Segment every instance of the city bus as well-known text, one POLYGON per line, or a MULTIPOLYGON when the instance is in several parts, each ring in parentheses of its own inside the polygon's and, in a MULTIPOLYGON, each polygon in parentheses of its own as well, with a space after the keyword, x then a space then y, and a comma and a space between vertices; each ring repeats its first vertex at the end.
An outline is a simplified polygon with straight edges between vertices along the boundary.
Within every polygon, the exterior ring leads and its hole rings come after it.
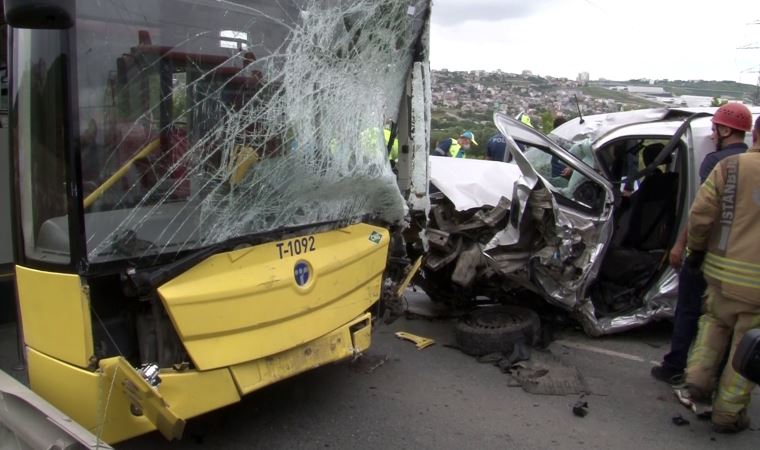
POLYGON ((393 299, 408 278, 404 234, 407 224, 425 217, 430 95, 428 56, 429 0, 235 0, 61 0, 5 1, 7 48, 9 191, 12 267, 22 351, 30 389, 104 442, 115 443, 156 429, 169 439, 181 438, 185 420, 239 401, 245 394, 318 366, 360 355, 370 346, 372 325, 383 299, 393 299), (393 168, 382 127, 388 122, 400 150, 393 168))

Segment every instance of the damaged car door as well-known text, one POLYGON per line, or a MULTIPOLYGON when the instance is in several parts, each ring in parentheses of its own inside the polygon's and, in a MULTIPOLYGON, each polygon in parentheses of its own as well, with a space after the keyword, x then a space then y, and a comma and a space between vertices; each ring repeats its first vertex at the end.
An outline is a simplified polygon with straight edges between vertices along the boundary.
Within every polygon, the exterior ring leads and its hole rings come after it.
POLYGON ((508 224, 485 245, 484 252, 491 268, 499 275, 539 294, 550 302, 567 310, 576 310, 587 297, 586 290, 595 278, 612 230, 611 217, 614 199, 613 187, 597 170, 590 140, 583 141, 566 150, 539 132, 503 114, 495 113, 494 120, 498 128, 506 138, 509 151, 522 174, 513 187, 508 224))

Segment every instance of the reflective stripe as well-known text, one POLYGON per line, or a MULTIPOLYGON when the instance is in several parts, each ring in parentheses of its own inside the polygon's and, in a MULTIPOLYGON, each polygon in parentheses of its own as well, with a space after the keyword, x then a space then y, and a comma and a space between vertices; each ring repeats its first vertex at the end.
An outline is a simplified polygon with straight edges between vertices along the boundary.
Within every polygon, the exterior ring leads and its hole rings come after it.
POLYGON ((716 264, 720 264, 730 266, 735 268, 741 271, 751 273, 756 273, 760 276, 760 264, 753 263, 724 257, 715 254, 709 251, 706 255, 705 260, 712 262, 716 264))
POLYGON ((723 263, 712 261, 708 262, 706 261, 704 266, 709 266, 714 268, 717 270, 740 277, 749 277, 753 279, 758 279, 758 282, 760 282, 760 274, 755 271, 735 268, 723 263))
MULTIPOLYGON (((714 410, 722 413, 737 414, 744 409, 750 404, 751 396, 751 392, 754 384, 734 371, 729 363, 724 371, 720 380, 720 385, 714 401, 714 410)), ((755 316, 751 320, 748 329, 760 327, 760 316, 755 316)))
POLYGON ((459 156, 460 151, 464 152, 461 148, 461 145, 456 142, 456 140, 452 139, 452 141, 451 145, 449 149, 449 155, 455 158, 462 157, 465 155, 459 156))
POLYGON ((739 168, 739 158, 729 158, 725 163, 726 174, 723 189, 720 200, 721 208, 720 225, 721 223, 721 236, 718 245, 718 250, 725 252, 727 248, 731 229, 734 221, 735 213, 735 206, 738 188, 739 168))
POLYGON ((752 276, 745 276, 740 274, 728 272, 722 267, 713 265, 706 262, 703 269, 705 275, 733 285, 755 289, 760 289, 760 279, 752 276))
POLYGON ((713 195, 717 195, 717 193, 714 182, 709 178, 703 183, 703 186, 707 191, 713 195))
POLYGON ((716 401, 720 404, 719 409, 723 412, 728 412, 737 413, 749 403, 751 391, 754 386, 751 382, 737 373, 732 371, 731 376, 726 376, 726 380, 721 380, 721 387, 719 397, 716 401))

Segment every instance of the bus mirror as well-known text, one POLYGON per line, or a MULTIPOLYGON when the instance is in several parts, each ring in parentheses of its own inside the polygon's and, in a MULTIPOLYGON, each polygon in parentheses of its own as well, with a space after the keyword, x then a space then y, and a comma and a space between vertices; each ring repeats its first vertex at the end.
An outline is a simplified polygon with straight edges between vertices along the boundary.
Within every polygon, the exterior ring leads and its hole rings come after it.
POLYGON ((74 25, 75 9, 74 0, 4 0, 5 12, 5 20, 11 27, 18 28, 41 29, 68 29, 74 25))

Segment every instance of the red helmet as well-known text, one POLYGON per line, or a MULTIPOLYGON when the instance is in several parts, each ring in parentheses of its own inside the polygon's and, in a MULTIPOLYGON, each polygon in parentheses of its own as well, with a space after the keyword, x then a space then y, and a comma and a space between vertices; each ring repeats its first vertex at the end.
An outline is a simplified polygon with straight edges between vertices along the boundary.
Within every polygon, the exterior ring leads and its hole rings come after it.
POLYGON ((731 103, 727 103, 720 107, 715 113, 712 119, 713 124, 723 125, 730 128, 747 132, 751 131, 752 127, 752 117, 751 113, 747 107, 740 103, 733 102, 731 103))

